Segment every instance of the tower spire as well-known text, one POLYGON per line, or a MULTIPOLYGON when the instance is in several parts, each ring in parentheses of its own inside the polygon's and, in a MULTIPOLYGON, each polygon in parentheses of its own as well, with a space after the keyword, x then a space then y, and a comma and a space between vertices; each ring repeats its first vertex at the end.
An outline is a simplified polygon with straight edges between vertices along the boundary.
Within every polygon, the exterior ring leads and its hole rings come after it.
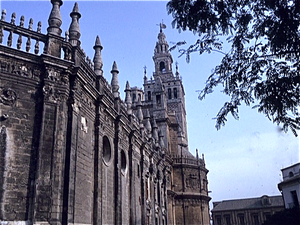
POLYGON ((70 25, 69 32, 69 40, 72 45, 72 46, 76 46, 80 45, 80 43, 79 39, 81 35, 80 30, 79 24, 79 20, 81 17, 81 13, 80 15, 79 10, 77 2, 75 2, 73 9, 73 10, 70 14, 71 19, 72 17, 72 21, 70 25))
POLYGON ((146 70, 147 68, 148 67, 144 66, 144 83, 146 83, 148 79, 147 76, 147 71, 146 70))
POLYGON ((112 74, 112 78, 111 82, 112 90, 114 97, 117 98, 119 97, 119 88, 118 73, 119 73, 116 62, 114 61, 111 72, 112 74))
POLYGON ((127 105, 127 113, 130 115, 132 115, 132 106, 131 91, 130 86, 128 80, 126 83, 126 87, 125 91, 126 95, 125 98, 125 102, 127 105))
POLYGON ((52 9, 48 19, 48 23, 49 27, 47 28, 48 34, 51 34, 60 36, 62 31, 60 28, 60 27, 62 23, 60 10, 60 6, 63 4, 62 0, 51 0, 52 5, 52 9))
POLYGON ((176 78, 179 78, 179 74, 180 76, 178 69, 178 62, 175 63, 176 67, 176 78))
POLYGON ((169 46, 167 40, 166 42, 166 37, 162 29, 166 29, 166 25, 163 22, 159 24, 160 28, 160 31, 158 35, 158 40, 156 43, 155 49, 154 50, 154 54, 153 58, 155 66, 155 75, 158 76, 158 75, 166 77, 167 76, 174 76, 170 74, 172 73, 172 66, 173 60, 171 55, 169 51, 169 46))
POLYGON ((100 76, 103 75, 102 66, 103 68, 103 63, 101 53, 101 51, 103 48, 101 44, 99 36, 97 35, 94 47, 93 47, 95 51, 94 60, 93 58, 94 66, 94 70, 96 74, 96 75, 100 76))

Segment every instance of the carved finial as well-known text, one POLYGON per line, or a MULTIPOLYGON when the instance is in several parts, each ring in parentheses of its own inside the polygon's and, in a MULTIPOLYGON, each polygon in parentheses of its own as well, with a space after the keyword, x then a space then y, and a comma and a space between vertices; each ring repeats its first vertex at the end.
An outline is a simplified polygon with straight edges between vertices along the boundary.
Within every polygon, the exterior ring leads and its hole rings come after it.
POLYGON ((151 129, 152 131, 150 120, 150 116, 149 111, 147 108, 145 117, 146 121, 146 125, 145 128, 147 129, 149 138, 151 138, 151 129))
POLYGON ((128 80, 126 83, 126 87, 125 91, 128 90, 130 90, 130 85, 128 80))
POLYGON ((143 128, 143 115, 141 107, 142 107, 141 99, 142 98, 138 97, 138 101, 136 105, 137 107, 137 117, 139 121, 140 124, 140 128, 143 128))
POLYGON ((13 12, 11 18, 11 24, 15 25, 16 14, 17 13, 13 12))
POLYGON ((178 63, 178 62, 175 63, 176 67, 176 78, 179 78, 178 63))
POLYGON ((152 124, 153 130, 153 137, 156 143, 159 141, 158 130, 158 125, 157 127, 156 121, 157 120, 153 119, 153 126, 152 124))
POLYGON ((2 10, 1 21, 5 21, 6 11, 6 9, 4 9, 2 10))
POLYGON ((119 73, 116 62, 115 60, 112 67, 112 71, 110 72, 115 72, 119 73))
POLYGON ((132 115, 132 107, 131 109, 132 105, 131 92, 130 86, 128 80, 126 83, 126 87, 125 91, 126 95, 125 98, 125 102, 127 106, 127 111, 128 115, 132 115))
POLYGON ((199 160, 198 149, 196 149, 196 156, 197 162, 199 160))
POLYGON ((147 77, 147 68, 148 67, 144 66, 144 83, 146 83, 148 78, 147 77))
POLYGON ((68 42, 69 40, 69 31, 66 31, 65 34, 65 41, 68 42))
POLYGON ((37 27, 37 32, 40 33, 41 33, 41 28, 42 24, 41 21, 39 21, 37 27))
POLYGON ((119 89, 118 74, 119 73, 116 62, 114 61, 111 72, 112 74, 112 78, 111 82, 112 90, 114 97, 117 98, 119 97, 119 89))
POLYGON ((72 19, 72 21, 70 25, 69 32, 69 39, 71 43, 73 46, 77 46, 80 45, 80 41, 79 40, 81 35, 80 30, 79 24, 79 20, 81 17, 81 13, 80 15, 79 10, 77 2, 76 2, 73 8, 73 10, 70 14, 70 16, 72 19))
POLYGON ((100 76, 103 75, 102 66, 103 68, 103 63, 101 53, 101 51, 103 48, 101 44, 99 36, 97 35, 94 47, 93 47, 95 51, 93 62, 94 62, 94 70, 97 76, 98 75, 100 76))
POLYGON ((18 26, 23 27, 24 27, 24 21, 25 19, 23 14, 20 19, 20 25, 18 26))
POLYGON ((48 34, 51 34, 60 36, 62 31, 60 28, 60 27, 62 23, 60 10, 60 6, 63 4, 62 0, 51 0, 52 6, 53 6, 51 12, 49 16, 48 23, 49 27, 47 28, 48 34))
POLYGON ((34 19, 30 18, 29 23, 29 28, 27 29, 32 30, 33 24, 33 20, 34 19))
POLYGON ((157 132, 159 133, 159 144, 161 148, 164 148, 165 147, 163 139, 163 135, 161 131, 157 132))

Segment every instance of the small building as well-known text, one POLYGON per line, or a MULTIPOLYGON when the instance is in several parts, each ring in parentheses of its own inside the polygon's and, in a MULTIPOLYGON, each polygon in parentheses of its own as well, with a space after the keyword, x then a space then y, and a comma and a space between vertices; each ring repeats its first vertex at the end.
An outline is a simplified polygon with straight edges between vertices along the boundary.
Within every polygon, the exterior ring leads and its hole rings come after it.
POLYGON ((256 198, 239 199, 231 200, 226 200, 217 202, 213 202, 213 209, 211 210, 212 214, 213 225, 261 225, 268 218, 275 213, 284 209, 284 205, 283 201, 282 196, 270 196, 264 195, 264 196, 256 198))
POLYGON ((284 200, 285 208, 291 208, 298 207, 299 209, 300 195, 300 162, 291 166, 284 168, 280 171, 282 171, 283 180, 282 182, 278 184, 278 188, 281 192, 284 200))

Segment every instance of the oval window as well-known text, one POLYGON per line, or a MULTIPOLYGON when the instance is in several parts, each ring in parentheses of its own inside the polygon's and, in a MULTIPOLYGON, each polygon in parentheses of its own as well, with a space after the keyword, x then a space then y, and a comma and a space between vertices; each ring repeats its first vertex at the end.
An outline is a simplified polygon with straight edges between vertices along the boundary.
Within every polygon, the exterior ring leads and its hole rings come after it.
POLYGON ((103 158, 105 162, 109 162, 111 158, 111 148, 109 140, 107 136, 104 136, 103 139, 103 158))

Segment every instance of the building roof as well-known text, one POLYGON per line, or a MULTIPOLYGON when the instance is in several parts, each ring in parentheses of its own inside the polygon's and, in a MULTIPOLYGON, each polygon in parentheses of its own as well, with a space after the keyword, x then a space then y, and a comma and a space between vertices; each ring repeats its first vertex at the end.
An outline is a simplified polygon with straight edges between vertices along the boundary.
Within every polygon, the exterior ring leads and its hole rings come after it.
POLYGON ((212 212, 224 211, 235 210, 256 209, 274 207, 284 207, 284 203, 281 195, 277 196, 270 196, 264 195, 264 196, 256 198, 239 199, 231 200, 227 200, 219 202, 215 202, 213 203, 214 207, 212 210, 212 212))

